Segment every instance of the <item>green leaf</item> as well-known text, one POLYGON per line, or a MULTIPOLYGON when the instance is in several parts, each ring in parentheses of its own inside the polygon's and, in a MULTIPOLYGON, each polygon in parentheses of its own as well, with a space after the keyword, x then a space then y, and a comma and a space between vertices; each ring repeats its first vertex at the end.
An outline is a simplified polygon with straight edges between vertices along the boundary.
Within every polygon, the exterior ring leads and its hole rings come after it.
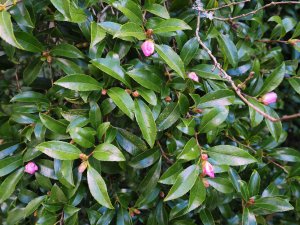
POLYGON ((100 26, 97 23, 93 22, 91 24, 91 42, 90 47, 92 47, 99 43, 105 38, 106 34, 105 30, 100 26))
POLYGON ((89 165, 87 173, 87 177, 88 185, 90 192, 97 202, 102 205, 110 209, 114 209, 113 205, 112 204, 108 195, 107 188, 105 182, 102 177, 95 169, 90 166, 89 165))
POLYGON ((151 90, 141 87, 137 87, 139 88, 136 88, 136 90, 140 95, 145 100, 150 104, 154 106, 158 105, 157 104, 157 97, 155 93, 151 90))
POLYGON ((113 101, 128 117, 133 120, 134 118, 134 102, 130 96, 124 89, 117 87, 112 87, 114 88, 110 88, 107 93, 108 93, 109 96, 113 101))
POLYGON ((219 107, 217 108, 213 108, 207 113, 205 113, 200 123, 200 127, 199 132, 203 133, 207 133, 208 132, 216 129, 216 127, 217 127, 225 121, 228 115, 229 111, 227 107, 219 107))
POLYGON ((90 122, 94 128, 96 128, 101 124, 102 120, 102 114, 100 108, 97 103, 92 101, 91 103, 90 101, 90 107, 89 116, 90 122))
POLYGON ((114 35, 114 38, 125 37, 133 37, 138 39, 139 40, 144 40, 146 39, 146 35, 144 31, 141 26, 137 24, 132 22, 129 22, 121 26, 120 30, 114 35))
POLYGON ((36 211, 43 202, 45 200, 46 196, 44 195, 42 196, 38 196, 40 197, 35 198, 28 203, 24 210, 25 215, 23 216, 26 217, 27 217, 34 213, 34 211, 36 211))
POLYGON ((202 179, 197 179, 194 185, 190 191, 189 201, 188 206, 185 212, 187 213, 199 207, 204 201, 206 197, 206 189, 203 183, 202 179))
POLYGON ((55 173, 60 183, 62 183, 65 187, 69 188, 73 188, 75 187, 73 175, 72 171, 73 169, 73 160, 62 160, 55 159, 54 161, 54 165, 55 173))
POLYGON ((156 34, 170 32, 181 30, 191 30, 192 28, 182 20, 173 18, 169 18, 171 19, 163 20, 156 25, 156 26, 151 29, 153 29, 153 33, 156 34))
POLYGON ((152 149, 154 145, 157 133, 157 130, 155 122, 151 111, 147 105, 141 100, 135 100, 135 116, 138 124, 142 132, 142 134, 144 138, 152 149))
POLYGON ((191 138, 185 145, 183 151, 179 154, 177 158, 180 159, 184 159, 182 160, 188 161, 196 159, 200 156, 200 147, 199 147, 197 142, 195 138, 191 138))
POLYGON ((132 159, 129 163, 130 166, 134 168, 139 169, 146 168, 152 165, 158 160, 161 155, 158 149, 154 148, 153 149, 143 152, 139 154, 132 158, 132 159))
MULTIPOLYGON (((255 110, 251 107, 249 105, 249 112, 250 116, 251 126, 254 127, 258 126, 262 121, 264 119, 263 115, 262 115, 255 110)), ((252 98, 248 98, 248 101, 255 106, 264 112, 265 110, 264 111, 264 106, 256 100, 252 98)))
POLYGON ((139 185, 139 187, 138 189, 140 193, 144 193, 147 194, 151 192, 156 186, 159 179, 161 170, 161 166, 162 160, 160 159, 149 171, 139 185))
POLYGON ((285 63, 283 62, 280 66, 275 69, 267 78, 264 82, 262 87, 259 93, 259 95, 263 95, 264 94, 272 91, 279 86, 282 81, 284 77, 285 71, 285 63))
POLYGON ((44 126, 50 130, 55 133, 61 134, 65 134, 66 132, 66 125, 63 123, 57 120, 56 120, 49 116, 45 114, 40 113, 39 115, 40 119, 44 126))
POLYGON ((44 95, 38 92, 30 91, 27 91, 23 92, 14 96, 10 101, 13 102, 23 102, 32 103, 43 102, 47 103, 49 102, 48 98, 44 95))
POLYGON ((180 56, 182 60, 185 65, 188 65, 190 62, 194 57, 198 51, 199 47, 199 45, 198 41, 196 37, 194 37, 185 43, 180 53, 180 56))
POLYGON ((44 63, 44 62, 39 59, 41 58, 38 58, 32 61, 32 62, 28 64, 23 73, 23 79, 25 83, 25 84, 29 85, 36 79, 40 72, 44 63))
POLYGON ((20 28, 24 30, 24 27, 33 28, 34 28, 34 24, 30 16, 30 14, 26 7, 25 8, 25 3, 21 2, 17 4, 14 4, 10 9, 9 7, 9 11, 13 18, 17 23, 20 27, 20 28))
POLYGON ((223 165, 230 165, 235 166, 244 165, 256 162, 258 161, 246 151, 237 147, 228 145, 217 145, 219 146, 212 147, 207 150, 207 152, 211 158, 215 160, 218 164, 223 165))
POLYGON ((142 24, 143 23, 142 16, 142 12, 139 6, 134 1, 130 0, 118 0, 120 1, 115 1, 112 3, 113 7, 114 7, 121 11, 127 18, 133 22, 138 24, 142 24))
POLYGON ((3 10, 4 11, 0 11, 0 37, 5 41, 16 48, 23 49, 23 48, 17 41, 13 32, 13 28, 10 14, 7 11, 3 10))
POLYGON ((160 57, 166 62, 168 66, 176 72, 180 77, 185 78, 186 76, 185 72, 184 65, 181 59, 177 54, 170 46, 166 45, 159 45, 155 44, 155 49, 160 57))
POLYGON ((277 197, 263 197, 259 199, 256 199, 254 204, 251 207, 252 210, 254 214, 264 215, 279 212, 283 212, 293 210, 294 208, 287 200, 277 197))
POLYGON ((203 224, 204 225, 215 225, 214 218, 213 218, 209 209, 204 209, 200 211, 199 214, 201 221, 203 224))
POLYGON ((191 71, 195 72, 199 76, 204 79, 217 80, 226 80, 223 78, 221 78, 220 74, 220 70, 218 68, 214 68, 214 66, 213 65, 205 64, 200 64, 198 65, 197 65, 192 68, 191 67, 191 71))
POLYGON ((166 184, 170 185, 175 183, 177 176, 179 175, 183 168, 181 163, 177 161, 178 162, 176 162, 168 168, 160 178, 159 183, 166 184))
POLYGON ((139 69, 134 69, 130 71, 127 72, 128 75, 138 83, 144 87, 159 93, 160 91, 163 80, 153 71, 147 69, 141 68, 137 68, 139 69))
POLYGON ((199 171, 200 171, 198 166, 196 165, 191 165, 180 173, 177 178, 174 185, 173 185, 168 194, 164 200, 165 201, 167 201, 178 198, 182 196, 188 192, 193 186, 195 184, 197 177, 198 179, 199 171))
POLYGON ((248 185, 249 186, 250 196, 254 196, 258 194, 259 194, 260 189, 260 185, 261 179, 259 173, 255 170, 254 170, 251 175, 248 185))
POLYGON ((101 124, 100 124, 97 129, 97 136, 99 140, 101 140, 103 136, 104 135, 105 135, 107 130, 110 126, 110 122, 105 122, 101 124))
POLYGON ((0 189, 0 204, 2 203, 12 195, 15 190, 16 186, 22 177, 24 173, 23 171, 24 169, 25 168, 21 168, 16 171, 8 176, 7 176, 5 180, 1 182, 0 189))
POLYGON ((290 84, 297 93, 300 94, 300 78, 296 77, 295 77, 288 79, 288 80, 290 84))
POLYGON ((85 148, 89 148, 93 146, 94 146, 95 140, 94 135, 94 131, 88 128, 84 128, 76 127, 70 130, 70 135, 73 140, 79 145, 85 148))
POLYGON ((25 32, 15 32, 16 39, 17 39, 19 44, 23 47, 23 49, 30 52, 39 53, 43 52, 45 49, 45 48, 39 41, 36 37, 32 35, 25 32))
POLYGON ((173 125, 180 117, 180 112, 179 105, 175 103, 170 103, 163 111, 159 116, 156 121, 158 131, 161 131, 167 129, 173 125))
POLYGON ((243 210, 242 221, 242 225, 257 225, 256 219, 255 216, 248 208, 244 207, 243 210))
POLYGON ((64 160, 73 160, 79 158, 79 156, 81 153, 81 152, 78 148, 73 145, 66 142, 58 141, 47 141, 49 142, 44 142, 35 147, 37 148, 37 149, 50 157, 57 159, 64 160))
POLYGON ((23 161, 22 156, 12 156, 10 157, 5 158, 1 160, 0 161, 0 177, 2 177, 10 173, 16 169, 17 168, 23 165, 23 161))
POLYGON ((98 68, 102 71, 116 79, 122 82, 127 86, 130 87, 130 82, 128 78, 125 74, 123 69, 120 65, 120 64, 119 60, 112 58, 101 58, 99 59, 95 59, 90 62, 94 65, 94 66, 98 68))
POLYGON ((230 37, 228 35, 224 35, 220 33, 218 40, 218 42, 221 47, 221 49, 224 55, 225 55, 229 62, 233 67, 237 67, 238 63, 238 53, 237 49, 235 45, 232 41, 230 37))
POLYGON ((87 91, 100 90, 102 89, 102 85, 100 83, 90 76, 89 76, 82 74, 72 74, 74 75, 69 75, 61 78, 54 83, 55 84, 66 88, 69 89, 77 91, 87 91))
POLYGON ((83 72, 82 68, 72 61, 67 59, 61 58, 57 58, 57 56, 54 60, 55 64, 57 64, 59 68, 65 72, 65 73, 69 75, 76 74, 82 74, 83 72))
POLYGON ((69 44, 64 43, 56 46, 50 51, 50 54, 54 56, 60 56, 70 58, 85 58, 85 56, 79 49, 74 46, 69 44))
POLYGON ((202 97, 196 102, 197 106, 197 107, 202 108, 212 107, 221 106, 225 106, 233 104, 234 100, 235 100, 235 96, 234 92, 229 90, 224 89, 220 89, 222 90, 219 90, 208 93, 202 97))
POLYGON ((206 178, 207 182, 208 180, 209 185, 216 189, 218 191, 222 193, 228 194, 226 193, 231 193, 235 190, 234 189, 231 183, 228 179, 217 177, 215 178, 206 178))
POLYGON ((268 154, 273 158, 287 162, 300 162, 300 153, 299 151, 292 148, 287 147, 283 147, 281 148, 277 148, 272 150, 272 153, 268 154))
POLYGON ((169 19, 170 17, 168 10, 163 6, 162 6, 158 4, 153 3, 146 5, 145 9, 149 12, 160 17, 165 19, 169 19))
POLYGON ((120 150, 115 146, 111 144, 105 143, 104 143, 97 146, 96 147, 93 154, 93 157, 101 161, 124 161, 126 160, 124 156, 120 150))
MULTIPOLYGON (((265 121, 269 130, 271 134, 277 143, 279 141, 282 131, 282 125, 281 121, 273 122, 267 119, 265 119, 265 121)), ((279 118, 278 114, 271 108, 267 106, 264 106, 265 112, 269 115, 277 119, 279 118)))

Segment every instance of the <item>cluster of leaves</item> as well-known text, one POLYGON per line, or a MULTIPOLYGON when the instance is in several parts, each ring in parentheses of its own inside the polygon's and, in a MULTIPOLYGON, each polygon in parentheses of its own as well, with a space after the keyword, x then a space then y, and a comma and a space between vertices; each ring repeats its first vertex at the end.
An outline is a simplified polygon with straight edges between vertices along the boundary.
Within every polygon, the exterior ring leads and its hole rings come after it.
MULTIPOLYGON (((1 0, 0 11, 0 102, 0 224, 113 224, 182 225, 205 224, 298 224, 300 208, 300 154, 298 150, 299 121, 271 122, 239 99, 215 67, 206 51, 200 47, 195 34, 197 23, 197 13, 190 0, 56 0, 22 1, 1 0), (215 172, 215 178, 203 177, 201 154, 207 154, 215 172), (149 57, 143 56, 140 46, 148 37, 155 42, 155 53, 149 57), (38 170, 33 176, 24 172, 24 166, 30 161, 37 164, 38 170), (195 72, 199 77, 199 83, 187 78, 187 72, 195 72)), ((299 38, 300 34, 299 5, 271 7, 237 20, 222 21, 214 18, 240 15, 254 10, 266 4, 261 0, 254 0, 207 13, 202 12, 200 36, 228 73, 241 88, 251 103, 263 111, 276 118, 280 115, 295 113, 300 101, 299 38), (270 106, 259 103, 260 96, 275 89, 280 101, 270 106), (252 70, 255 75, 248 83, 244 82, 252 70)), ((203 0, 203 8, 208 9, 230 3, 229 1, 203 0)))

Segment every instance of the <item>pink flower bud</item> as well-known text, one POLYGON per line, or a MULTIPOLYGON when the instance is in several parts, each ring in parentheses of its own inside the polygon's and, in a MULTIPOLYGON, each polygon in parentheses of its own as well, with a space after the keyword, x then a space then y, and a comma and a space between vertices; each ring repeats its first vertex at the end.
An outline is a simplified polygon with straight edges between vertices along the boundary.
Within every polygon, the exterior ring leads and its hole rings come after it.
POLYGON ((208 155, 206 154, 202 154, 201 156, 202 160, 207 160, 208 159, 208 155))
POLYGON ((190 72, 188 75, 188 77, 192 80, 196 82, 199 82, 199 79, 195 72, 190 72))
POLYGON ((38 169, 38 166, 33 162, 29 162, 25 167, 25 172, 30 174, 34 174, 38 169))
POLYGON ((145 56, 147 57, 153 54, 154 52, 154 42, 151 40, 146 40, 141 46, 141 48, 145 56))
POLYGON ((214 170, 212 165, 206 160, 202 162, 202 167, 203 175, 208 175, 210 177, 214 178, 214 170))
POLYGON ((86 169, 88 165, 87 161, 83 161, 78 168, 79 173, 83 173, 86 169))
POLYGON ((277 94, 274 92, 270 92, 268 93, 263 96, 262 96, 261 100, 263 104, 268 105, 272 103, 275 103, 277 100, 277 94))

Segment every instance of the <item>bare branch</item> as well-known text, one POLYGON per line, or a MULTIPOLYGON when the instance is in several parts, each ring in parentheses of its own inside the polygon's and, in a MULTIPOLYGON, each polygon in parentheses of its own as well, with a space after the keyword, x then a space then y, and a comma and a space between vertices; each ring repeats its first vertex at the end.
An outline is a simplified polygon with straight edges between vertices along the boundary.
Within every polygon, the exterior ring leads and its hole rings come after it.
POLYGON ((266 113, 254 105, 250 102, 248 100, 243 94, 240 89, 234 82, 232 79, 232 77, 228 75, 226 71, 225 71, 212 53, 210 49, 203 43, 199 35, 200 25, 200 17, 201 11, 198 11, 197 21, 196 34, 197 39, 199 43, 208 54, 213 61, 214 62, 214 66, 219 69, 221 73, 221 77, 227 80, 236 93, 248 106, 252 108, 257 112, 262 115, 267 119, 273 122, 277 122, 282 120, 286 120, 293 119, 299 117, 300 117, 300 113, 289 115, 284 116, 281 118, 275 118, 266 113))
POLYGON ((224 18, 222 17, 214 17, 214 19, 222 21, 230 21, 238 19, 243 17, 247 17, 247 16, 255 14, 259 11, 272 6, 279 5, 287 5, 296 4, 300 4, 300 1, 286 1, 282 2, 272 2, 261 7, 257 9, 250 12, 233 17, 224 18))
POLYGON ((218 7, 205 10, 206 11, 214 11, 228 7, 236 5, 247 2, 251 1, 249 0, 243 0, 245 1, 235 2, 234 2, 224 5, 218 7))

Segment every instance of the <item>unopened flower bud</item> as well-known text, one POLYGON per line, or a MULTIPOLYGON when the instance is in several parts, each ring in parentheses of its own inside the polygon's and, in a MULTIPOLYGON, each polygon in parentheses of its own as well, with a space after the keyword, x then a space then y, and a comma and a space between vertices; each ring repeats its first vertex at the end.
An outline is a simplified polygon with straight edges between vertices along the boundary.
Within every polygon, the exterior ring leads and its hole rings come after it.
POLYGON ((87 161, 84 161, 79 165, 78 170, 79 173, 83 173, 86 169, 88 165, 87 161))
POLYGON ((48 63, 52 63, 52 58, 49 54, 47 57, 47 61, 48 63))
POLYGON ((88 156, 85 154, 83 153, 82 152, 79 156, 80 159, 84 161, 87 161, 88 160, 88 156))
POLYGON ((138 215, 142 213, 141 212, 139 209, 134 209, 133 212, 138 215))
POLYGON ((161 198, 164 198, 165 196, 164 192, 161 191, 159 194, 161 198))
POLYGON ((132 94, 132 96, 136 98, 137 97, 139 97, 139 95, 138 91, 134 91, 132 94))
POLYGON ((208 188, 210 186, 208 181, 205 179, 201 180, 203 181, 203 184, 205 188, 208 188))
POLYGON ((0 4, 0 11, 2 11, 6 10, 6 5, 4 4, 0 4))
POLYGON ((202 162, 202 167, 203 175, 207 175, 212 178, 216 177, 214 175, 214 169, 212 165, 206 160, 202 162))
POLYGON ((24 172, 25 171, 26 173, 33 174, 38 170, 38 166, 33 162, 30 162, 26 164, 24 172))
POLYGON ((262 96, 261 100, 263 104, 268 105, 272 103, 275 103, 277 100, 277 94, 274 92, 270 92, 268 93, 263 96, 262 96))
POLYGON ((153 33, 153 30, 151 29, 147 29, 146 34, 146 35, 149 39, 153 33))
POLYGON ((190 72, 188 75, 188 77, 192 80, 196 82, 199 82, 199 79, 196 73, 194 72, 190 72))
POLYGON ((101 93, 102 95, 106 95, 107 94, 107 90, 106 89, 102 89, 101 93))
POLYGON ((143 54, 147 57, 153 54, 154 52, 154 42, 151 40, 146 40, 141 46, 141 48, 143 52, 143 54))
POLYGON ((165 101, 167 102, 171 102, 172 100, 170 96, 166 96, 168 97, 165 97, 165 101))
POLYGON ((206 154, 202 154, 201 157, 202 160, 207 160, 208 159, 208 155, 206 154))
POLYGON ((126 91, 129 95, 130 94, 133 92, 129 89, 125 89, 125 93, 126 91))

